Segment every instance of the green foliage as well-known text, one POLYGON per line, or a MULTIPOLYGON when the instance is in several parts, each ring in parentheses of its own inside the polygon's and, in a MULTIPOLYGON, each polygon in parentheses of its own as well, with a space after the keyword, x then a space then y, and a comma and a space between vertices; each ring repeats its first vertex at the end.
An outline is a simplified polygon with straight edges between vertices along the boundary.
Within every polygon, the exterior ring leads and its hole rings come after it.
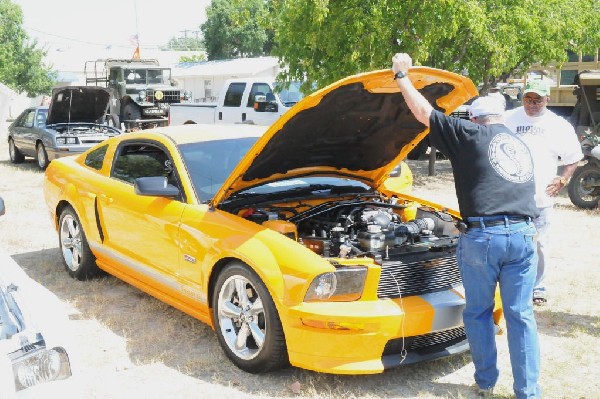
POLYGON ((261 56, 269 53, 270 37, 264 24, 268 11, 264 0, 213 0, 211 4, 206 10, 207 20, 201 27, 204 38, 204 42, 209 60, 213 60, 261 56))
POLYGON ((30 96, 51 92, 55 74, 42 63, 45 52, 39 48, 36 41, 30 42, 28 37, 22 26, 23 17, 21 8, 9 0, 0 0, 0 81, 17 92, 26 92, 30 96))
POLYGON ((204 47, 202 38, 194 37, 182 37, 176 38, 172 37, 164 48, 164 50, 185 51, 203 51, 204 47))
POLYGON ((198 53, 200 54, 196 54, 189 56, 181 56, 179 62, 201 62, 206 61, 206 55, 203 53, 198 53))
POLYGON ((415 63, 469 74, 473 81, 484 84, 484 88, 517 69, 525 69, 533 63, 564 59, 566 49, 577 50, 598 48, 600 44, 598 23, 599 7, 597 0, 584 0, 576 2, 563 0, 534 1, 530 0, 339 0, 271 0, 270 5, 275 44, 273 52, 290 68, 280 76, 284 80, 306 80, 305 90, 313 84, 322 87, 348 75, 370 70, 390 67, 392 55, 397 52, 410 53, 415 63))

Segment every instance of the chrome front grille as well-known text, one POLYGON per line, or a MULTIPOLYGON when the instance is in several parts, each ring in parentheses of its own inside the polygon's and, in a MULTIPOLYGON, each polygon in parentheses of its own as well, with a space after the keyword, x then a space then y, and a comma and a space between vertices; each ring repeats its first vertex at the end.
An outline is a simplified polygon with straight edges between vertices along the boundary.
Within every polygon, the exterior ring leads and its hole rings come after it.
POLYGON ((383 261, 381 275, 378 287, 378 298, 396 298, 424 294, 446 290, 456 286, 462 283, 454 251, 448 252, 434 252, 430 251, 416 255, 396 256, 392 259, 383 261))

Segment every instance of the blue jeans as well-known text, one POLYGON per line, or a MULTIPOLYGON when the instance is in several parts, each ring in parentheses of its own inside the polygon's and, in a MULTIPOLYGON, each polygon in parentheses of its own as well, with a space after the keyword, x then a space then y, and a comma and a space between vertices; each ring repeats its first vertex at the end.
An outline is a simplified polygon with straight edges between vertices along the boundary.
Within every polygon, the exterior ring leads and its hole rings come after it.
POLYGON ((536 226, 537 234, 537 252, 538 256, 537 275, 534 287, 534 291, 540 293, 545 296, 546 290, 544 283, 545 271, 549 259, 548 250, 550 242, 549 232, 554 213, 553 207, 548 207, 546 208, 539 208, 540 214, 534 221, 534 225, 536 226))
POLYGON ((457 258, 465 290, 466 304, 463 314, 464 323, 475 368, 475 380, 479 387, 485 389, 493 387, 497 382, 499 374, 493 317, 495 291, 498 282, 506 322, 509 351, 514 380, 513 388, 517 399, 526 398, 540 398, 541 392, 538 383, 540 364, 539 346, 536 323, 533 311, 532 297, 537 267, 537 259, 535 239, 536 231, 533 222, 505 223, 495 226, 485 226, 485 220, 505 219, 501 217, 469 218, 469 221, 477 220, 483 223, 482 227, 472 228, 461 234, 457 250, 457 258))

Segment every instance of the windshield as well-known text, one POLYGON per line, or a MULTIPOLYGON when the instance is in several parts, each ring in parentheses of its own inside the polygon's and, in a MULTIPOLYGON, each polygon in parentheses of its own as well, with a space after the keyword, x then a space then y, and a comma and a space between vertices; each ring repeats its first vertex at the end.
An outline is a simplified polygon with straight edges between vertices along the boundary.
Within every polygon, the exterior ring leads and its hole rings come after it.
POLYGON ((223 183, 257 139, 257 137, 250 137, 246 138, 242 138, 208 141, 185 144, 179 146, 182 156, 190 174, 194 188, 201 202, 205 202, 211 199, 214 195, 221 187, 223 183))
POLYGON ((277 92, 283 104, 287 107, 291 107, 302 99, 304 95, 300 90, 301 82, 296 82, 282 83, 276 82, 274 85, 275 92, 277 92))
POLYGON ((171 78, 170 71, 169 69, 137 69, 134 68, 130 69, 125 69, 124 74, 125 80, 127 84, 165 84, 165 82, 169 82, 171 78))

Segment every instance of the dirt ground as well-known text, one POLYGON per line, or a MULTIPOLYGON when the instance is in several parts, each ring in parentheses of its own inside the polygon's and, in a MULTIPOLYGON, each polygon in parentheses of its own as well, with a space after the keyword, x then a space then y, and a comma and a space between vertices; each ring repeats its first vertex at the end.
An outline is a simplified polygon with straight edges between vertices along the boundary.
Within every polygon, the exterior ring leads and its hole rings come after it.
MULTIPOLYGON (((5 132, 0 132, 0 195, 5 199, 7 214, 0 219, 0 244, 30 277, 40 283, 59 298, 69 316, 64 329, 69 345, 74 373, 71 381, 77 389, 63 394, 65 398, 260 398, 362 398, 367 399, 400 398, 474 398, 473 368, 469 354, 390 370, 382 374, 365 376, 337 376, 290 368, 265 375, 250 375, 234 367, 224 355, 212 330, 205 325, 112 277, 106 277, 88 282, 72 280, 64 270, 58 248, 58 241, 44 204, 42 190, 43 174, 30 159, 20 166, 9 163, 5 132)), ((541 383, 545 398, 600 398, 600 295, 597 288, 600 280, 600 212, 575 209, 564 192, 558 201, 553 237, 552 267, 547 278, 550 293, 548 306, 536 309, 542 352, 542 370, 541 383)), ((415 177, 415 193, 437 202, 456 207, 451 171, 447 161, 438 161, 436 177, 426 177, 427 161, 410 161, 415 177)), ((512 398, 512 381, 505 335, 497 336, 501 373, 497 389, 497 398, 512 398)))

